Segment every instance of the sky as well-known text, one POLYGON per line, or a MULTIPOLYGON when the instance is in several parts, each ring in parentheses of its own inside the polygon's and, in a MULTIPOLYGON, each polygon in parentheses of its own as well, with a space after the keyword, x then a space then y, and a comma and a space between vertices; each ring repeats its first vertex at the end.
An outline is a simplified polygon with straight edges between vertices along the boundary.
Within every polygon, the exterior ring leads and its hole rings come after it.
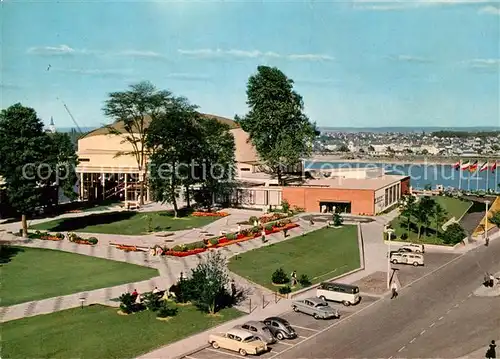
POLYGON ((5 108, 18 102, 35 109, 46 125, 52 116, 57 127, 73 127, 65 103, 80 127, 100 126, 111 121, 101 110, 109 92, 126 90, 129 85, 144 80, 151 81, 156 86, 187 98, 203 112, 231 118, 247 113, 246 82, 259 65, 276 66, 295 82, 295 90, 303 96, 306 114, 320 126, 343 127, 419 126, 500 126, 500 3, 468 0, 367 1, 363 0, 329 1, 175 1, 41 1, 3 0, 1 4, 2 40, 1 107, 5 108))

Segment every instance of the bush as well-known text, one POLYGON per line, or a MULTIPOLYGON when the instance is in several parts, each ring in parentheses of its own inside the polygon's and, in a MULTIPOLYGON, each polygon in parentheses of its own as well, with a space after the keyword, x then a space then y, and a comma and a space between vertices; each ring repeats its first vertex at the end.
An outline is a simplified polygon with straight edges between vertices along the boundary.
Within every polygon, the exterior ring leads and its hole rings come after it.
POLYGON ((339 227, 337 226, 342 226, 343 222, 343 218, 337 213, 335 213, 333 217, 333 222, 334 226, 339 227))
POLYGON ((298 282, 302 285, 300 286, 306 287, 311 285, 312 284, 307 275, 303 274, 299 277, 298 282))
POLYGON ((143 295, 143 302, 146 308, 147 309, 151 311, 155 312, 159 310, 162 304, 161 298, 156 294, 151 293, 153 292, 148 292, 143 295))
POLYGON ((292 291, 289 285, 279 288, 279 293, 282 294, 288 294, 292 292, 292 291))
POLYGON ((288 201, 286 200, 282 200, 281 202, 281 206, 282 212, 287 213, 290 211, 290 205, 288 201))
POLYGON ((273 225, 271 224, 269 224, 265 226, 265 230, 270 231, 274 230, 273 229, 273 225))
POLYGON ((248 221, 249 224, 252 225, 256 222, 258 222, 258 218, 255 216, 251 216, 248 221))
POLYGON ((254 234, 259 233, 261 231, 259 227, 257 226, 251 228, 251 232, 254 234))
POLYGON ((172 317, 176 315, 178 311, 178 309, 173 307, 170 307, 166 301, 162 301, 157 311, 157 317, 162 318, 172 317))
POLYGON ((95 237, 91 237, 87 239, 88 242, 94 245, 98 243, 98 239, 95 237))
POLYGON ((236 234, 232 233, 230 233, 226 235, 226 238, 229 240, 235 240, 236 238, 236 234))
POLYGON ((457 223, 451 223, 453 224, 449 225, 443 235, 443 242, 446 244, 450 245, 454 245, 459 243, 462 242, 467 235, 464 229, 457 223))
POLYGON ((403 240, 407 240, 408 238, 408 234, 407 233, 403 233, 400 238, 403 240))
POLYGON ((56 237, 60 239, 64 239, 66 237, 61 233, 59 232, 55 234, 55 238, 56 237))
POLYGON ((135 311, 135 299, 132 295, 131 293, 124 293, 119 297, 120 305, 120 310, 125 313, 129 314, 135 311))
POLYGON ((278 268, 272 275, 272 283, 279 284, 284 284, 289 283, 289 279, 288 277, 282 268, 278 268))
POLYGON ((209 238, 209 243, 213 245, 217 245, 219 241, 218 238, 211 238, 210 240, 209 238))

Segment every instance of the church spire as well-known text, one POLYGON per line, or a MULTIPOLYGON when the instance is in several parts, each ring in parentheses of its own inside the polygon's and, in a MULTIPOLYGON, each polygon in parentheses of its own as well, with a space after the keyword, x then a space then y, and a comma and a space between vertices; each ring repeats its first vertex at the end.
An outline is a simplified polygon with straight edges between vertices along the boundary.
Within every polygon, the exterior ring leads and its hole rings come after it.
POLYGON ((54 124, 53 118, 51 115, 51 118, 49 128, 49 130, 48 128, 49 132, 54 133, 56 132, 56 128, 54 124))

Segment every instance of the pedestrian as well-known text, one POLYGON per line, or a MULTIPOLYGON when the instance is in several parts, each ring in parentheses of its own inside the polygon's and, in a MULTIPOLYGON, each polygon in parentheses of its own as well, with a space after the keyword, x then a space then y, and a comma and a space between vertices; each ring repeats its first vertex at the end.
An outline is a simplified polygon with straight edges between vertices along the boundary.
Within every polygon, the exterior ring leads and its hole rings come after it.
POLYGON ((397 282, 393 282, 391 285, 392 294, 391 299, 393 299, 397 297, 398 295, 398 287, 396 283, 397 282))
POLYGON ((138 296, 139 294, 137 290, 138 289, 134 289, 134 292, 133 290, 132 295, 134 298, 138 296))
POLYGON ((492 340, 486 353, 485 357, 488 359, 495 359, 496 357, 496 347, 495 340, 492 340))
POLYGON ((234 299, 236 296, 236 287, 234 279, 232 279, 231 284, 231 294, 234 299))
POLYGON ((291 274, 291 286, 293 287, 297 285, 297 275, 296 270, 292 270, 294 271, 291 274))
POLYGON ((241 232, 241 226, 239 223, 238 226, 237 233, 240 234, 241 232))
POLYGON ((309 222, 309 223, 312 227, 314 224, 314 222, 312 217, 311 215, 309 222))
POLYGON ((489 286, 492 287, 494 286, 494 278, 493 274, 490 273, 489 276, 489 286))
POLYGON ((288 230, 286 228, 282 230, 284 231, 283 232, 284 238, 287 238, 287 234, 288 230))
POLYGON ((261 231, 262 236, 261 238, 263 243, 267 242, 266 241, 266 234, 265 229, 262 229, 262 233, 261 231))

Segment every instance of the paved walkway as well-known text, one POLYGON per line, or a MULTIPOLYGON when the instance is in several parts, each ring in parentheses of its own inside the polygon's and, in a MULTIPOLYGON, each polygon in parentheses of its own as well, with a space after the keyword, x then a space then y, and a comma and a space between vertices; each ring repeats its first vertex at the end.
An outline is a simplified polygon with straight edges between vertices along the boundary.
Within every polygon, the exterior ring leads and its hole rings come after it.
MULTIPOLYGON (((66 240, 60 241, 26 240, 4 232, 0 236, 5 240, 10 240, 20 246, 58 250, 145 266, 158 269, 160 275, 147 281, 106 288, 59 297, 49 298, 44 300, 24 303, 0 309, 0 322, 10 321, 24 317, 53 312, 80 306, 80 298, 86 298, 85 305, 96 303, 111 305, 116 305, 116 302, 110 302, 111 298, 116 298, 123 293, 137 288, 139 292, 150 291, 156 286, 160 288, 168 288, 179 280, 182 272, 186 275, 206 256, 208 252, 193 256, 179 258, 163 256, 159 257, 151 256, 146 252, 126 252, 101 243, 95 246, 80 245, 66 240)), ((237 307, 244 312, 258 311, 262 307, 268 307, 274 303, 275 293, 253 284, 238 276, 232 274, 235 280, 236 286, 247 293, 247 299, 237 307)), ((285 240, 281 232, 267 236, 270 241, 263 243, 258 239, 248 241, 224 247, 220 250, 227 258, 243 252, 285 240)), ((290 230, 288 239, 319 228, 323 225, 310 226, 305 220, 298 219, 301 226, 290 230)))

